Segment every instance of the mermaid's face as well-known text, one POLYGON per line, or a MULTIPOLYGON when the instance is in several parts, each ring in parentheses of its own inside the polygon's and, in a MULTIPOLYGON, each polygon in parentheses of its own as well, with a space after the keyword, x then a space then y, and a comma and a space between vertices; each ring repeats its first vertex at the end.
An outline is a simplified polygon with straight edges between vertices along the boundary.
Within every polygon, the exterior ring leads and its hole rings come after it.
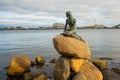
POLYGON ((70 18, 71 16, 71 15, 66 13, 66 17, 70 18))
POLYGON ((68 13, 67 15, 66 13, 66 17, 69 17, 68 13))
POLYGON ((70 11, 67 11, 66 13, 66 17, 69 18, 73 17, 72 16, 70 11))

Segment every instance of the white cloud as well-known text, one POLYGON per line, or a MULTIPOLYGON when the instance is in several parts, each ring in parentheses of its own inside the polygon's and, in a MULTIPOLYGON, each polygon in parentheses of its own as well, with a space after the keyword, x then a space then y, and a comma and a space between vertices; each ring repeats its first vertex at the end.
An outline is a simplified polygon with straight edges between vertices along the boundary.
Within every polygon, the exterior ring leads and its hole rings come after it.
POLYGON ((34 22, 34 23, 38 22, 50 23, 52 24, 56 22, 64 22, 66 17, 65 18, 65 13, 67 10, 71 10, 73 12, 73 16, 77 19, 78 25, 86 25, 89 23, 86 21, 90 21, 88 22, 93 23, 96 19, 96 23, 102 23, 103 21, 103 24, 107 25, 119 23, 120 19, 120 8, 119 3, 120 5, 120 0, 0 0, 0 13, 1 14, 1 12, 8 13, 7 15, 1 15, 0 14, 0 19, 2 16, 2 19, 6 21, 3 22, 7 22, 7 20, 13 20, 14 23, 14 20, 20 20, 24 22, 31 22, 32 19, 34 22), (84 23, 81 23, 82 22, 84 23))

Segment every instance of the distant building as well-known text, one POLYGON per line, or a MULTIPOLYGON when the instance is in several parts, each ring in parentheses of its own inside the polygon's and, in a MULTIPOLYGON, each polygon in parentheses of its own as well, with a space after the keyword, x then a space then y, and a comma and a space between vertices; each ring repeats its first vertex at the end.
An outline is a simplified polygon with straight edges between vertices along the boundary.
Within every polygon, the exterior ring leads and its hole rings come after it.
POLYGON ((105 26, 100 24, 96 24, 93 26, 97 29, 103 29, 108 27, 105 26))
POLYGON ((63 29, 65 25, 62 23, 54 23, 53 26, 54 29, 63 29))

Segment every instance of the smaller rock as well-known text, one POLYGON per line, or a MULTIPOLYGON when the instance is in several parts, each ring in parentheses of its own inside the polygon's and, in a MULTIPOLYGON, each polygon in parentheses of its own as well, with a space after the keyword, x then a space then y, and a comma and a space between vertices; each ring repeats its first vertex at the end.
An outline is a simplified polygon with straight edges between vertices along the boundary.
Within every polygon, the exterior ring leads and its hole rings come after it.
POLYGON ((37 65, 41 65, 41 66, 45 64, 45 61, 43 57, 41 56, 37 56, 35 59, 37 65))
POLYGON ((98 59, 94 59, 96 60, 91 60, 91 61, 98 69, 102 71, 103 70, 107 70, 108 69, 108 65, 107 61, 98 59))
POLYGON ((29 57, 22 55, 18 56, 16 56, 11 59, 11 62, 7 70, 7 74, 10 75, 16 76, 17 75, 21 75, 25 73, 23 72, 27 72, 30 71, 31 62, 30 61, 29 57))
POLYGON ((120 75, 120 68, 112 68, 112 71, 120 75))
POLYGON ((34 80, 51 80, 49 76, 43 74, 39 76, 38 77, 33 79, 34 80))
POLYGON ((48 62, 51 63, 55 64, 57 61, 57 59, 53 59, 48 62))
POLYGON ((98 59, 105 60, 113 60, 113 58, 103 57, 102 57, 98 59))
POLYGON ((9 67, 10 66, 6 66, 5 68, 4 66, 4 69, 8 69, 9 67))
POLYGON ((72 80, 87 80, 84 74, 80 72, 76 74, 72 80))
POLYGON ((62 56, 58 59, 58 60, 55 66, 53 74, 54 74, 54 80, 67 80, 70 76, 70 71, 69 58, 62 56))
POLYGON ((40 75, 45 74, 46 74, 46 73, 39 71, 36 71, 32 72, 28 72, 24 74, 24 80, 32 80, 40 75))
POLYGON ((70 66, 73 71, 77 73, 79 72, 80 68, 81 67, 84 60, 85 59, 81 59, 73 58, 71 59, 70 60, 70 66))
POLYGON ((33 67, 37 64, 36 63, 35 61, 31 61, 31 67, 33 67))

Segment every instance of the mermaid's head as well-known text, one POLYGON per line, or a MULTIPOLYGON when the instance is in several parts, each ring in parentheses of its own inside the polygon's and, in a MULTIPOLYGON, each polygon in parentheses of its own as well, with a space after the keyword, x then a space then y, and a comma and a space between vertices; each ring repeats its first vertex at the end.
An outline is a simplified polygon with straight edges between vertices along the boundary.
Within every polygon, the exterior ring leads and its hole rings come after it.
POLYGON ((67 17, 70 18, 72 17, 72 15, 71 11, 67 11, 66 14, 67 17))

